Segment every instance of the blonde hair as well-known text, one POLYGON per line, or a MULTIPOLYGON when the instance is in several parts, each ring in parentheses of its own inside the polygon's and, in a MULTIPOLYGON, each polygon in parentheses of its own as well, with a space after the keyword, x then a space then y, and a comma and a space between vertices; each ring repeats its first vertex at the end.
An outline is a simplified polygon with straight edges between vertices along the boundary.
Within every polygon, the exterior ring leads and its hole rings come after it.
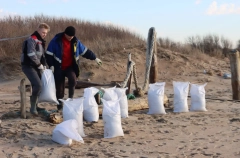
POLYGON ((48 24, 44 23, 40 23, 38 26, 38 30, 39 29, 43 28, 48 30, 49 32, 50 30, 50 26, 48 24))

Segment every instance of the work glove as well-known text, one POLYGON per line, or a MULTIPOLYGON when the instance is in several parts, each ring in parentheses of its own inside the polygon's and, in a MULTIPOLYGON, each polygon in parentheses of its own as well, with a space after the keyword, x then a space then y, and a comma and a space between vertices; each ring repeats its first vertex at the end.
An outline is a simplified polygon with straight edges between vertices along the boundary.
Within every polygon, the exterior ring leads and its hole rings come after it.
POLYGON ((98 58, 95 59, 95 60, 100 67, 102 65, 102 61, 98 58))
POLYGON ((54 74, 54 66, 51 66, 50 68, 54 74))
POLYGON ((44 66, 41 64, 38 68, 40 72, 40 74, 42 74, 44 70, 44 66))

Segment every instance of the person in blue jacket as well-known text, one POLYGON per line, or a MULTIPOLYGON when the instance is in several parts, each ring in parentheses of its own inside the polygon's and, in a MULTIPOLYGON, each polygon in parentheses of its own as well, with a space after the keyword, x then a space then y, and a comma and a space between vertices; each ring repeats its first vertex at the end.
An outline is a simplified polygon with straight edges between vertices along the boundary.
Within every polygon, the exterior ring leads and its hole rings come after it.
MULTIPOLYGON (((48 65, 53 72, 54 74, 56 89, 56 95, 57 99, 63 99, 64 95, 65 85, 65 77, 69 78, 68 79, 69 92, 68 95, 69 98, 73 98, 77 79, 79 76, 80 71, 79 68, 79 57, 81 56, 88 59, 96 61, 98 65, 102 65, 102 61, 100 59, 96 58, 96 56, 92 51, 82 44, 80 40, 76 38, 75 34, 76 30, 73 26, 69 26, 64 30, 66 31, 56 34, 55 36, 50 42, 47 49, 46 54, 46 60, 48 65)), ((63 106, 61 102, 57 106, 58 110, 61 110, 63 106)))

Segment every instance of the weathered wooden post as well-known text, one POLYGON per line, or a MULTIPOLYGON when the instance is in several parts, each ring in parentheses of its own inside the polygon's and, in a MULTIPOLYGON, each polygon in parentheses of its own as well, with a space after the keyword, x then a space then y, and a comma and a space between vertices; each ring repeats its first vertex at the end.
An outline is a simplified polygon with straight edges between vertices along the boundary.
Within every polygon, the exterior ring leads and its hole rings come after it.
MULTIPOLYGON (((132 76, 132 71, 129 78, 129 79, 127 83, 128 90, 127 88, 126 92, 126 95, 130 94, 131 90, 132 76)), ((127 66, 128 64, 127 69, 131 68, 130 67, 131 61, 131 53, 129 53, 128 56, 128 62, 127 66)))
POLYGON ((157 47, 155 39, 156 37, 156 33, 154 33, 153 38, 154 39, 153 44, 153 53, 151 65, 150 70, 150 77, 149 82, 151 83, 155 83, 157 82, 158 72, 157 57, 157 47))
POLYGON ((231 73, 231 78, 232 88, 233 100, 240 100, 240 69, 239 56, 239 52, 237 50, 233 50, 229 52, 230 61, 231 73))
POLYGON ((21 113, 21 117, 25 119, 26 117, 26 91, 25 78, 23 78, 20 82, 20 88, 19 86, 21 101, 20 111, 21 113))

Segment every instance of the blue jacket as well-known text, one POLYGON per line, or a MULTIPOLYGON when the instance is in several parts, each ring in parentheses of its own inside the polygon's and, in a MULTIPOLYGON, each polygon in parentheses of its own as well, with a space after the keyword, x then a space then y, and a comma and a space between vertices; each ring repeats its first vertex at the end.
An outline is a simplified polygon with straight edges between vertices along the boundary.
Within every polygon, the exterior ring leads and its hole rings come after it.
MULTIPOLYGON (((62 45, 62 37, 64 34, 65 33, 60 33, 56 35, 55 36, 50 42, 47 49, 46 55, 46 60, 49 67, 54 66, 54 70, 59 69, 61 69, 62 57, 63 50, 62 45)), ((89 49, 86 47, 74 36, 74 37, 71 41, 71 47, 73 60, 73 64, 72 66, 75 72, 77 77, 78 77, 80 72, 79 67, 80 62, 79 57, 81 56, 83 57, 91 60, 95 60, 96 58, 95 54, 89 49)))

